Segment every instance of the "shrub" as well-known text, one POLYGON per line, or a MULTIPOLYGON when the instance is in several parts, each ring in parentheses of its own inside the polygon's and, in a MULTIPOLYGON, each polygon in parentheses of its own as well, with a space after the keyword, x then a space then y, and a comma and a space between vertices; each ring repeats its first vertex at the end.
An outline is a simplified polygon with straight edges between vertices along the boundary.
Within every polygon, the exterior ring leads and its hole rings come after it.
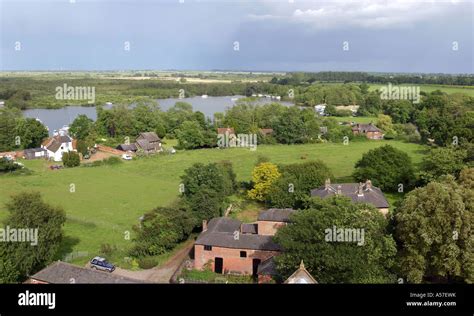
POLYGON ((16 170, 21 169, 21 167, 20 165, 16 164, 12 161, 10 161, 4 158, 0 158, 0 173, 3 173, 12 172, 16 170))
POLYGON ((158 260, 154 257, 145 257, 138 259, 138 264, 141 269, 150 269, 158 265, 158 260))
POLYGON ((69 152, 67 152, 63 153, 62 159, 63 163, 64 166, 70 168, 75 167, 80 165, 80 158, 78 153, 73 151, 69 152))

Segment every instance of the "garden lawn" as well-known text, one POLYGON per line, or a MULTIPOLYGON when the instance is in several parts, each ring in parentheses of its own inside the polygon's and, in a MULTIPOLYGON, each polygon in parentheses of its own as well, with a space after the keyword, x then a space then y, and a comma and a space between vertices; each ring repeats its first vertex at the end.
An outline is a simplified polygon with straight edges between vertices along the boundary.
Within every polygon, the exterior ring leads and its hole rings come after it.
POLYGON ((198 162, 206 163, 224 160, 232 161, 238 180, 250 180, 253 167, 259 156, 267 156, 271 162, 280 164, 291 163, 320 159, 326 162, 338 181, 350 181, 354 165, 366 151, 386 144, 390 144, 410 155, 415 163, 420 163, 425 150, 424 146, 396 141, 366 141, 362 142, 352 142, 348 145, 329 143, 320 144, 259 146, 256 152, 241 148, 223 149, 208 149, 185 151, 179 151, 174 155, 159 155, 125 162, 121 164, 95 167, 81 167, 52 171, 47 168, 48 163, 42 160, 24 161, 25 166, 33 171, 32 175, 22 176, 0 175, 0 221, 7 215, 5 204, 11 195, 23 191, 40 191, 46 202, 64 208, 67 215, 67 221, 64 228, 66 236, 59 259, 73 251, 82 253, 84 258, 74 262, 84 263, 92 257, 98 254, 102 244, 110 244, 124 253, 130 248, 134 234, 131 226, 138 224, 140 216, 157 206, 165 206, 178 197, 180 178, 185 169, 198 162), (71 191, 73 185, 75 190, 71 191))

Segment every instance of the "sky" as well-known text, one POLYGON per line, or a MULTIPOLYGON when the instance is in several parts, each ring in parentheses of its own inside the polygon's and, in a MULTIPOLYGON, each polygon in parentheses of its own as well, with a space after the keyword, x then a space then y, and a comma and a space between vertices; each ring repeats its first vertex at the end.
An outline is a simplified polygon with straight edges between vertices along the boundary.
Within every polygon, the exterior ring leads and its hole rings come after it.
POLYGON ((348 71, 438 73, 474 73, 474 1, 362 0, 303 1, 299 0, 115 0, 0 0, 0 70, 220 70, 263 71, 348 71))

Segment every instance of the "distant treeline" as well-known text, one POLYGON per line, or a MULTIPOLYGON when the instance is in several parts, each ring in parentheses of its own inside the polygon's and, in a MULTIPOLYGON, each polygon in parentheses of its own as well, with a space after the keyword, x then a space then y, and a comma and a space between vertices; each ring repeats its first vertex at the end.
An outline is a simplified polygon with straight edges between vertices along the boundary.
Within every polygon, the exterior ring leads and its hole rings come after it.
POLYGON ((0 78, 0 100, 4 100, 7 107, 23 109, 32 108, 61 108, 68 105, 81 105, 86 106, 103 105, 108 102, 127 104, 135 103, 144 98, 154 99, 177 98, 183 98, 203 95, 216 96, 226 96, 239 95, 250 96, 254 94, 265 94, 280 95, 284 99, 289 99, 288 92, 289 87, 263 82, 201 83, 188 83, 165 80, 142 80, 79 78, 38 79, 15 77, 17 78, 0 78), (90 104, 88 99, 80 100, 64 100, 56 98, 56 88, 65 86, 72 87, 95 87, 95 104, 90 104))
POLYGON ((364 72, 319 72, 315 73, 301 72, 294 72, 283 78, 272 77, 271 83, 285 85, 298 85, 303 83, 326 82, 361 82, 387 84, 385 83, 400 84, 405 83, 422 84, 458 85, 469 86, 474 85, 474 75, 460 75, 438 74, 371 74, 364 72))

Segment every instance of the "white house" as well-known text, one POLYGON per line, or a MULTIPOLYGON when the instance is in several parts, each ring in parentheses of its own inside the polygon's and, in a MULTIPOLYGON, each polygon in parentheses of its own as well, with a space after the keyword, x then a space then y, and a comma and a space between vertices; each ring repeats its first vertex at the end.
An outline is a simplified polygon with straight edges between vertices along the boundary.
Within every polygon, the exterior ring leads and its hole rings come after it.
POLYGON ((62 161, 62 156, 64 152, 74 151, 72 138, 64 133, 56 134, 56 135, 52 137, 47 139, 43 142, 41 147, 47 150, 47 156, 51 159, 55 161, 62 161))
POLYGON ((314 106, 315 110, 318 114, 322 116, 323 114, 324 116, 325 112, 326 104, 319 104, 314 106))

